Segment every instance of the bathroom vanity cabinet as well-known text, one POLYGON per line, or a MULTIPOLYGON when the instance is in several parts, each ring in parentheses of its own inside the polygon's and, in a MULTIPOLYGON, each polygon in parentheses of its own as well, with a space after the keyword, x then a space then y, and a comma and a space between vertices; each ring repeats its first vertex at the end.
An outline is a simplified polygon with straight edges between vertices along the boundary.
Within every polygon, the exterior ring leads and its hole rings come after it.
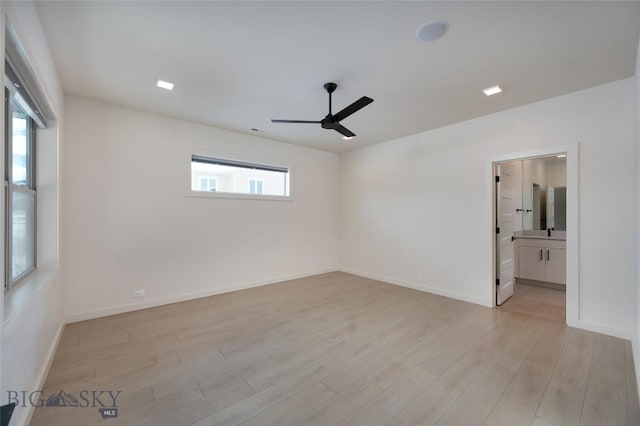
POLYGON ((566 284, 566 243, 564 240, 527 238, 520 238, 516 240, 517 265, 516 276, 518 278, 560 284, 566 284))

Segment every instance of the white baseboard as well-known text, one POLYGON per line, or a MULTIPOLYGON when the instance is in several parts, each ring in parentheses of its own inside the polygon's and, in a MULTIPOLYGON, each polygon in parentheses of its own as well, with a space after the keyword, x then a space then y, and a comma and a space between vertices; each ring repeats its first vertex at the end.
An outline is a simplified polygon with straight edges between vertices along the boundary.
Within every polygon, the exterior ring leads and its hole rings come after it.
MULTIPOLYGON (((44 387, 47 376, 53 361, 62 336, 65 324, 63 320, 59 326, 54 339, 47 354, 47 360, 41 369, 39 373, 32 389, 40 390, 44 387)), ((32 405, 28 404, 26 410, 22 424, 18 418, 12 418, 12 425, 16 424, 20 424, 26 425, 30 424, 35 409, 32 405)))
MULTIPOLYGON (((358 270, 352 268, 342 267, 340 271, 364 277, 426 292, 454 299, 468 302, 492 308, 491 304, 481 298, 462 293, 454 292, 444 289, 434 287, 430 287, 420 283, 407 281, 370 273, 358 270)), ((582 320, 568 322, 569 326, 628 340, 632 340, 632 334, 631 330, 614 327, 582 320)), ((640 372, 640 359, 636 360, 636 356, 634 352, 634 361, 640 372)), ((638 384, 640 388, 640 374, 638 374, 638 384)))
POLYGON ((632 340, 632 334, 631 330, 618 328, 591 322, 583 320, 578 320, 576 321, 569 321, 568 324, 569 326, 582 329, 623 339, 628 340, 632 340))
POLYGON ((121 305, 102 309, 69 314, 66 317, 66 323, 72 323, 112 315, 144 309, 175 303, 226 293, 258 287, 295 279, 298 279, 337 271, 337 268, 327 268, 314 271, 252 282, 246 283, 239 283, 224 287, 220 287, 206 290, 140 302, 121 305))
MULTIPOLYGON (((430 293, 483 306, 492 307, 490 303, 479 297, 436 287, 427 286, 422 283, 408 281, 366 272, 352 268, 341 267, 339 268, 329 268, 303 273, 246 283, 240 283, 228 286, 147 301, 116 306, 108 308, 71 314, 66 316, 66 323, 70 323, 138 310, 191 300, 221 294, 263 286, 290 280, 303 278, 338 271, 376 280, 400 286, 430 293)), ((629 340, 633 339, 631 330, 623 329, 582 320, 568 322, 569 326, 629 340)), ((57 336, 56 345, 61 336, 57 336)), ((634 361, 637 359, 634 351, 634 361)), ((640 363, 640 359, 635 363, 640 363)), ((636 345, 633 346, 636 351, 636 345)))
POLYGON ((425 292, 454 299, 472 303, 484 306, 491 307, 491 304, 481 298, 463 293, 456 292, 440 288, 427 286, 421 283, 407 281, 370 273, 351 268, 343 267, 338 269, 343 272, 388 283, 425 292))

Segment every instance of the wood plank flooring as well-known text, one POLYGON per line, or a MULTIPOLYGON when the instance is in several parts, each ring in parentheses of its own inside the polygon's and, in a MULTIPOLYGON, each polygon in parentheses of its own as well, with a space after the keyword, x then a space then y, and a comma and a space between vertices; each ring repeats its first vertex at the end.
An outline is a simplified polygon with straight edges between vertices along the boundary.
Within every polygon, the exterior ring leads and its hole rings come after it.
MULTIPOLYGON (((45 397, 63 390, 83 404, 81 391, 121 391, 117 398, 118 418, 102 419, 96 407, 44 407, 36 409, 31 425, 326 425, 639 425, 640 421, 630 342, 565 326, 565 293, 556 290, 518 285, 514 296, 500 308, 492 309, 338 272, 67 325, 43 390, 45 397)), ((106 406, 111 400, 102 394, 106 406)))

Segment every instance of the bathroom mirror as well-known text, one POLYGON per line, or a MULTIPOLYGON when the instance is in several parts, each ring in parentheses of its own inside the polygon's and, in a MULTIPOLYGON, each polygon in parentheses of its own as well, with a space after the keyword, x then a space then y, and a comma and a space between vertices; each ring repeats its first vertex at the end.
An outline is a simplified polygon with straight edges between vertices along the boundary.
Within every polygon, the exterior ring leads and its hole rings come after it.
POLYGON ((560 158, 553 156, 522 161, 522 208, 518 210, 522 218, 522 230, 545 230, 549 228, 560 231, 566 231, 566 158, 560 158))

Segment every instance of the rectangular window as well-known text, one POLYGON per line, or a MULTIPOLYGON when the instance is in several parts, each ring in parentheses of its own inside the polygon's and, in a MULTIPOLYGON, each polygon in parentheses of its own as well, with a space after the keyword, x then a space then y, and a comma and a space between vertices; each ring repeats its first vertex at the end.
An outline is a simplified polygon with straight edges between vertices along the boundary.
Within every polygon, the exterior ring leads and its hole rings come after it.
POLYGON ((211 192, 233 194, 242 194, 250 196, 279 197, 290 197, 289 181, 290 173, 289 168, 217 158, 192 155, 191 160, 191 190, 197 192, 211 192))
POLYGON ((260 179, 249 179, 249 193, 252 194, 259 194, 259 195, 263 194, 263 192, 264 180, 260 179))
POLYGON ((5 88, 5 178, 4 182, 6 211, 5 212, 5 269, 4 286, 6 290, 14 285, 36 267, 36 198, 35 175, 35 122, 26 111, 23 100, 14 92, 5 88))
POLYGON ((206 177, 200 177, 200 186, 199 190, 201 191, 205 191, 214 192, 217 190, 217 180, 216 178, 206 177))

